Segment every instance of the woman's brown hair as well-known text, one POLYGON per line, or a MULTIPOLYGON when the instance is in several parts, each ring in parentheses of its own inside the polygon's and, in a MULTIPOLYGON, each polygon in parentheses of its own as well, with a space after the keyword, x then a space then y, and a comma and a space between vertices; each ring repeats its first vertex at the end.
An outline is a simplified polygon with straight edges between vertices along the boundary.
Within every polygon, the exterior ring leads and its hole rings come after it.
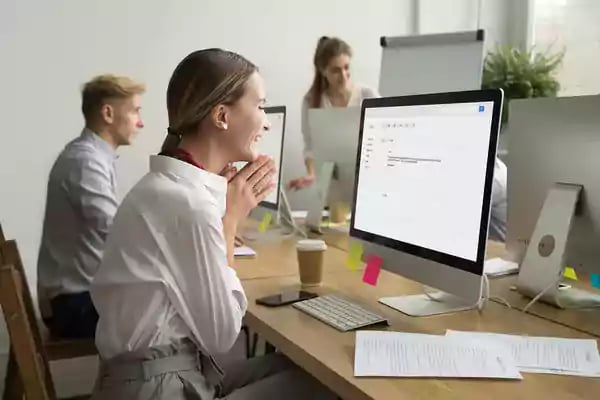
POLYGON ((327 89, 328 82, 322 72, 328 65, 331 59, 343 54, 350 56, 352 56, 352 51, 350 46, 341 39, 333 37, 322 36, 319 40, 315 52, 313 62, 315 70, 315 73, 312 84, 307 94, 308 101, 311 108, 321 108, 322 93, 327 89))
POLYGON ((167 91, 167 105, 169 124, 168 133, 160 152, 169 154, 175 150, 183 136, 197 133, 199 125, 214 107, 220 104, 233 104, 243 96, 246 84, 251 75, 257 71, 257 67, 241 55, 225 50, 213 48, 196 51, 188 55, 178 64, 171 77, 167 91))

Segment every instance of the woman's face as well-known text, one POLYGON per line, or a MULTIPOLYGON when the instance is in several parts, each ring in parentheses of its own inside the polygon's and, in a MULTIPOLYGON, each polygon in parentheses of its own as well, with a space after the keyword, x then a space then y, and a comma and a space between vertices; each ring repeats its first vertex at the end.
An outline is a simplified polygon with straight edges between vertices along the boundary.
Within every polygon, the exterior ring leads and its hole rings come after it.
POLYGON ((345 54, 341 54, 330 59, 328 64, 322 72, 326 79, 330 88, 337 90, 348 88, 350 83, 350 63, 351 59, 349 55, 345 54))
POLYGON ((265 115, 264 108, 266 97, 263 79, 258 72, 254 72, 247 81, 244 94, 235 104, 229 107, 227 126, 227 148, 231 150, 231 158, 230 162, 239 161, 245 161, 250 162, 255 160, 259 155, 256 148, 256 144, 270 127, 265 115))

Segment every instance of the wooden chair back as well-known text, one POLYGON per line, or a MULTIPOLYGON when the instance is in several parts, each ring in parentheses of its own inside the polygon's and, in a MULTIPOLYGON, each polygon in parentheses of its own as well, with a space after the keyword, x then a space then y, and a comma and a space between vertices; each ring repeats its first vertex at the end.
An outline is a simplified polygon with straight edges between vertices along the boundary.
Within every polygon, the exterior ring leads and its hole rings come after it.
POLYGON ((12 352, 17 363, 25 397, 29 400, 56 400, 56 394, 48 363, 37 326, 30 321, 36 321, 35 314, 31 315, 31 307, 26 305, 31 302, 31 298, 27 299, 28 293, 25 289, 27 285, 20 272, 13 265, 4 263, 0 268, 0 301, 10 338, 12 352))
MULTIPOLYGON (((53 389, 53 383, 49 368, 48 358, 37 317, 35 312, 35 308, 21 258, 15 240, 8 240, 0 244, 0 265, 10 265, 15 271, 18 277, 17 282, 19 286, 18 291, 23 308, 22 317, 27 319, 28 333, 33 341, 35 346, 36 352, 41 361, 46 367, 44 370, 44 378, 46 386, 53 389)), ((13 340, 14 335, 10 335, 11 345, 15 358, 18 350, 13 340)), ((16 359, 19 370, 19 374, 23 376, 23 371, 18 359, 16 359)), ((22 383, 25 385, 24 378, 22 383)))

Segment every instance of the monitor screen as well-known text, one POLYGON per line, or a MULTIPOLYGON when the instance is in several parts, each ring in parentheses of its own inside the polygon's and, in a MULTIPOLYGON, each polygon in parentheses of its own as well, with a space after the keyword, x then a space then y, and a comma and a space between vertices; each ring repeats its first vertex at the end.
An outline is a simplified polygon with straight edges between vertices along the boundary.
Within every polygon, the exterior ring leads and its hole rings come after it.
POLYGON ((371 107, 364 107, 357 174, 353 228, 370 234, 471 261, 477 260, 482 227, 486 227, 489 215, 484 215, 484 191, 489 164, 491 136, 494 111, 494 101, 371 107), (487 221, 482 225, 482 217, 487 221))
MULTIPOLYGON (((283 148, 286 113, 285 105, 276 107, 268 107, 264 109, 268 120, 271 126, 269 130, 263 134, 256 146, 258 154, 264 154, 272 157, 277 167, 277 172, 274 178, 275 188, 260 205, 275 209, 278 205, 278 199, 281 181, 282 158, 283 148)), ((234 164, 239 170, 247 163, 242 162, 234 164)))

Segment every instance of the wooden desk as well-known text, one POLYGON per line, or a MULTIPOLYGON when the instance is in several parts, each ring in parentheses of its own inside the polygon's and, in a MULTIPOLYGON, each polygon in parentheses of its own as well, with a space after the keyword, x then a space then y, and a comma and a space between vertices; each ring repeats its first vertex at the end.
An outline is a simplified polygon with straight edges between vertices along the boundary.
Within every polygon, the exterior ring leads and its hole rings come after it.
MULTIPOLYGON (((598 337, 600 337, 600 309, 589 309, 585 310, 567 309, 562 309, 540 302, 529 308, 527 312, 534 315, 598 337)), ((517 275, 512 275, 507 277, 490 279, 491 296, 504 298, 514 309, 523 310, 531 299, 510 288, 516 285, 517 275)), ((322 236, 329 246, 341 249, 347 251, 349 246, 350 237, 339 230, 325 229, 322 236)), ((506 254, 505 244, 499 242, 489 241, 488 244, 486 258, 503 258, 506 254)), ((581 287, 593 291, 594 289, 590 287, 589 282, 585 282, 581 287)), ((569 283, 577 285, 577 283, 569 283)))
MULTIPOLYGON (((259 240, 247 243, 258 252, 257 258, 246 260, 240 259, 236 260, 238 275, 242 280, 250 279, 291 276, 298 277, 296 253, 294 245, 298 238, 293 238, 282 239, 279 246, 268 240, 259 240)), ((528 312, 534 315, 595 336, 600 338, 600 309, 588 310, 564 310, 539 302, 530 307, 528 312)), ((344 264, 350 240, 348 233, 342 229, 332 228, 325 228, 322 235, 314 237, 320 237, 328 243, 330 249, 326 254, 324 274, 346 271, 344 264)), ((503 278, 490 279, 491 296, 505 298, 516 310, 522 310, 528 303, 530 299, 511 289, 516 284, 516 275, 503 278)), ((487 258, 502 257, 507 253, 503 243, 488 241, 487 258)))
MULTIPOLYGON (((551 305, 541 302, 537 302, 528 309, 527 313, 534 315, 600 338, 600 309, 561 309, 551 305)), ((515 290, 510 289, 516 285, 517 275, 513 276, 490 280, 491 296, 504 298, 514 309, 523 310, 526 305, 530 302, 531 298, 524 296, 515 290)), ((588 284, 579 286, 588 290, 598 292, 596 289, 590 288, 588 284)))
MULTIPOLYGON (((236 266, 235 268, 239 278, 242 280, 289 276, 294 277, 299 280, 298 270, 297 255, 295 245, 298 238, 294 237, 288 238, 280 238, 274 241, 271 239, 251 241, 246 244, 253 248, 258 255, 254 258, 236 258, 235 262, 236 266)), ((324 274, 334 273, 346 269, 344 265, 347 253, 331 246, 325 254, 324 265, 324 274)))
MULTIPOLYGON (((354 378, 353 365, 355 336, 352 332, 342 333, 290 307, 272 308, 257 306, 254 299, 278 292, 284 288, 297 287, 297 280, 291 277, 243 281, 243 285, 249 300, 249 307, 246 317, 246 324, 283 352, 299 365, 345 399, 411 399, 415 400, 450 399, 496 399, 501 400, 554 398, 563 400, 582 399, 595 399, 600 391, 600 379, 538 374, 525 374, 523 381, 436 379, 408 379, 354 378)), ((361 283, 361 273, 342 269, 339 273, 326 275, 324 286, 314 291, 320 293, 337 292, 361 302, 389 318, 391 322, 391 329, 397 331, 443 334, 446 329, 468 330, 566 337, 590 338, 587 334, 506 308, 491 302, 482 313, 472 311, 433 317, 417 318, 409 317, 376 302, 379 297, 401 294, 418 293, 421 289, 419 285, 395 275, 382 271, 377 288, 361 283)))
MULTIPOLYGON (((527 312, 534 315, 598 337, 600 337, 600 309, 561 309, 551 305, 541 302, 537 302, 529 308, 527 312)), ((514 308, 518 310, 523 310, 526 305, 530 302, 531 298, 524 296, 512 288, 516 286, 517 278, 516 274, 506 277, 490 279, 490 289, 492 297, 500 297, 504 299, 514 308)), ((488 243, 488 254, 490 257, 504 257, 506 254, 506 249, 502 243, 495 243, 492 245, 488 243)), ((596 289, 591 288, 588 281, 581 282, 568 282, 571 284, 587 290, 598 292, 596 289)))

